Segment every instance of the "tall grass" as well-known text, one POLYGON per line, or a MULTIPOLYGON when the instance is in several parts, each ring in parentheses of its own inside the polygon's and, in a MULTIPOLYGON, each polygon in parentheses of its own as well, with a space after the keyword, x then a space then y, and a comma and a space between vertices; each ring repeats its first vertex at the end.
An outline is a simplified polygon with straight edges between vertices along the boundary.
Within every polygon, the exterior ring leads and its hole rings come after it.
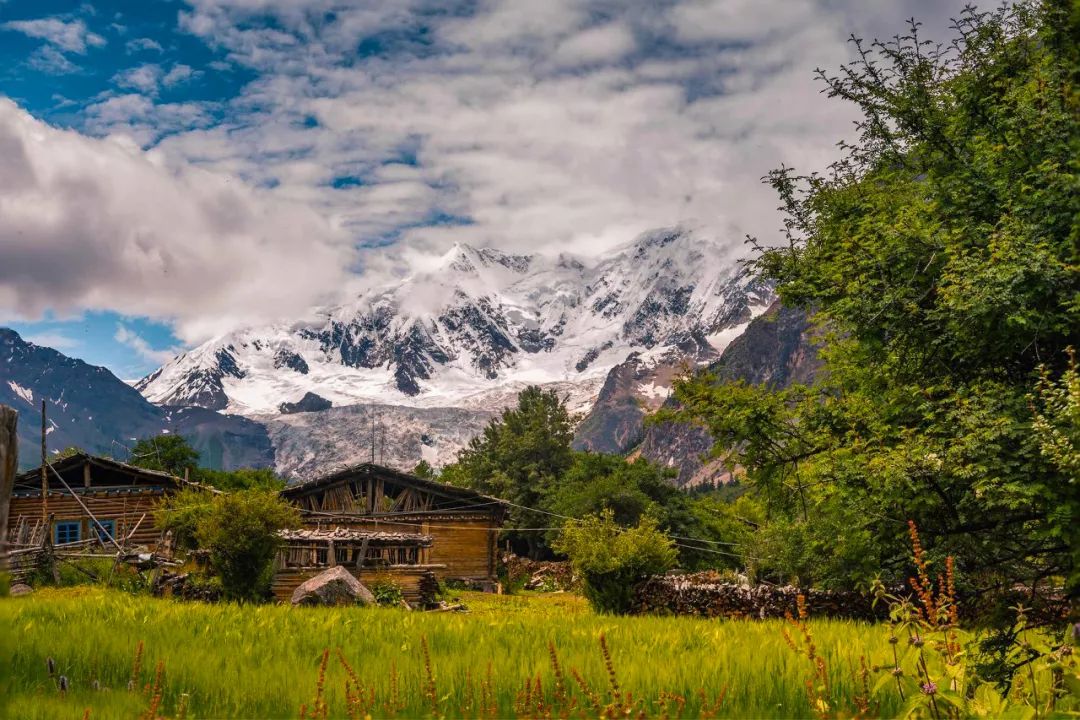
MULTIPOLYGON (((154 696, 162 714, 174 717, 181 702, 187 717, 298 717, 302 706, 330 717, 349 717, 349 708, 367 708, 372 716, 432 717, 496 716, 530 715, 522 701, 550 703, 557 693, 573 694, 589 706, 581 687, 609 697, 613 685, 624 705, 629 697, 650 716, 696 716, 745 717, 807 717, 814 714, 805 690, 806 663, 790 651, 782 635, 783 621, 724 621, 684 618, 597 616, 576 596, 503 597, 468 594, 471 614, 428 614, 381 608, 300 608, 183 603, 86 588, 40 591, 29 597, 0 600, 0 622, 6 630, 0 642, 0 689, 8 706, 0 715, 23 718, 81 717, 87 707, 91 718, 131 718, 143 715, 154 696), (49 657, 68 683, 62 696, 46 667, 49 657), (134 668, 138 644, 144 648, 134 668), (534 684, 524 697, 526 679, 534 684)), ((888 629, 856 622, 823 620, 814 622, 814 641, 829 670, 830 687, 853 695, 860 690, 860 657, 888 651, 882 640, 888 629)), ((893 715, 900 707, 885 696, 878 712, 893 715)))

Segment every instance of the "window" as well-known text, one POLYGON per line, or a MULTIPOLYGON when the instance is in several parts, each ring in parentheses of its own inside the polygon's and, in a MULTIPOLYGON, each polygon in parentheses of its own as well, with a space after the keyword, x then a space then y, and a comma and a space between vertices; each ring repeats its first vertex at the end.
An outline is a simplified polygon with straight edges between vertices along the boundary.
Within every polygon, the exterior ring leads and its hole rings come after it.
POLYGON ((99 520, 100 528, 97 523, 93 525, 98 538, 102 543, 109 543, 111 538, 115 538, 115 520, 99 520))
POLYGON ((61 521, 54 524, 54 544, 61 545, 76 542, 81 540, 81 521, 61 521))

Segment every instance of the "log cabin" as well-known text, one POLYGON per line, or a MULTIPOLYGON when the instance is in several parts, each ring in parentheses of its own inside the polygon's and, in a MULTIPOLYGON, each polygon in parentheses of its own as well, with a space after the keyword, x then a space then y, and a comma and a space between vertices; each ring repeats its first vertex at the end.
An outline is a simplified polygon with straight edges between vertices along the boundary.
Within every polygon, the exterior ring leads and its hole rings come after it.
POLYGON ((415 559, 411 555, 406 563, 431 572, 439 579, 463 580, 487 589, 494 589, 497 573, 497 535, 503 524, 508 507, 504 501, 469 490, 422 478, 371 463, 365 463, 288 487, 282 495, 299 508, 306 528, 320 530, 339 528, 370 533, 395 533, 430 538, 430 542, 418 544, 415 559))
POLYGON ((432 537, 418 533, 375 531, 366 531, 337 527, 331 529, 292 529, 279 532, 284 544, 278 551, 272 588, 275 599, 287 603, 299 585, 330 567, 343 566, 370 589, 383 582, 390 583, 400 588, 404 600, 414 605, 427 605, 433 601, 437 589, 435 571, 444 567, 427 562, 427 553, 432 545, 432 537))
POLYGON ((41 546, 46 528, 53 545, 62 546, 98 539, 104 544, 112 545, 107 535, 132 547, 157 543, 161 532, 155 529, 153 511, 164 497, 179 490, 186 482, 167 473, 145 469, 107 458, 88 455, 80 452, 50 463, 51 469, 46 467, 47 495, 43 495, 40 467, 16 476, 10 503, 8 523, 9 540, 14 548, 41 546), (45 523, 46 506, 50 521, 45 523), (87 509, 98 521, 92 519, 87 509))

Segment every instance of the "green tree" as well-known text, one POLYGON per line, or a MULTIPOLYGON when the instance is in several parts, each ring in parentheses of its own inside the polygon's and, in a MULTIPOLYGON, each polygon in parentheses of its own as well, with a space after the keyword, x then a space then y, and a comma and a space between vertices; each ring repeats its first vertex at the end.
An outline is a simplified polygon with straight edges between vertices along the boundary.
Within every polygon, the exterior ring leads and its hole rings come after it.
MULTIPOLYGON (((565 405, 554 391, 546 391, 531 385, 519 394, 516 407, 504 410, 500 417, 492 421, 460 454, 456 463, 444 469, 442 478, 449 482, 469 487, 514 503, 507 522, 507 528, 543 527, 551 519, 527 508, 538 508, 546 489, 565 473, 573 463, 573 453, 570 446, 573 436, 572 422, 565 405)), ((508 536, 526 546, 530 557, 539 558, 545 549, 543 536, 535 532, 514 533, 511 529, 508 536)))
POLYGON ((436 475, 434 468, 425 460, 422 459, 413 467, 412 474, 418 477, 426 479, 433 479, 436 475))
POLYGON ((1080 15, 1073 2, 1024 3, 985 14, 969 9, 956 21, 957 39, 942 49, 920 38, 917 26, 889 43, 855 44, 860 59, 834 75, 820 73, 829 95, 854 104, 863 112, 857 136, 826 175, 801 176, 784 167, 767 178, 781 196, 787 244, 762 248, 754 269, 776 285, 783 303, 812 311, 825 334, 826 373, 816 387, 796 387, 777 393, 702 376, 679 384, 675 394, 689 416, 709 427, 721 451, 741 466, 768 513, 767 523, 803 544, 810 552, 792 557, 782 542, 757 547, 779 566, 799 567, 800 580, 852 584, 863 567, 877 565, 901 580, 905 519, 917 520, 931 558, 953 553, 965 575, 987 589, 1073 574, 1073 549, 1079 545, 1076 478, 1043 451, 1031 400, 1041 364, 1058 377, 1080 324, 1080 192, 1080 96, 1077 91, 1080 15), (828 551, 837 538, 862 538, 863 555, 851 547, 847 555, 872 559, 850 571, 803 560, 828 551))
POLYGON ((208 508, 196 522, 195 535, 198 546, 209 551, 212 569, 220 576, 226 599, 256 601, 267 597, 273 573, 273 562, 281 541, 277 531, 300 525, 299 513, 273 490, 246 489, 234 492, 213 495, 208 508))
POLYGON ((226 491, 248 489, 258 489, 279 491, 286 486, 286 481, 269 468, 242 468, 231 471, 213 470, 200 467, 191 478, 199 482, 226 491))
POLYGON ((585 596, 597 612, 623 614, 631 611, 635 586, 650 575, 661 573, 673 567, 677 554, 673 542, 659 530, 655 519, 644 515, 636 527, 624 528, 617 523, 611 510, 606 510, 597 515, 591 515, 580 521, 568 521, 554 548, 568 557, 575 571, 582 579, 585 596))
MULTIPOLYGON (((694 512, 691 498, 672 483, 672 473, 642 458, 630 462, 618 455, 579 452, 574 454, 573 465, 555 482, 547 487, 540 507, 556 515, 575 518, 610 510, 616 523, 624 527, 636 526, 645 514, 655 518, 661 531, 684 539, 679 544, 679 558, 682 565, 690 568, 715 565, 716 556, 709 543, 710 537, 694 512), (702 539, 707 542, 692 542, 686 538, 702 539)), ((546 535, 549 544, 556 539, 560 530, 553 530, 546 535)))
POLYGON ((162 434, 139 439, 131 449, 129 462, 134 465, 148 469, 166 472, 177 477, 184 477, 185 471, 194 472, 198 469, 199 454, 184 437, 176 434, 162 434))

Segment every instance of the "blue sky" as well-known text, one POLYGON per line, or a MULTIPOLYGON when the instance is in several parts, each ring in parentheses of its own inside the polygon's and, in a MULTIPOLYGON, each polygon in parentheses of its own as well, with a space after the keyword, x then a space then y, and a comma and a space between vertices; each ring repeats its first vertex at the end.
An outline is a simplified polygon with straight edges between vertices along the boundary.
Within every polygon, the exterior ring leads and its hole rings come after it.
POLYGON ((175 352, 245 325, 300 321, 323 304, 344 302, 372 284, 392 283, 459 242, 517 251, 598 255, 650 228, 685 224, 730 241, 734 257, 748 232, 768 242, 776 233, 775 200, 758 179, 781 162, 807 170, 825 166, 854 119, 850 109, 821 97, 812 69, 837 66, 851 56, 847 35, 890 36, 913 14, 926 22, 928 35, 939 36, 962 3, 949 0, 495 0, 369 2, 362 0, 200 0, 65 3, 47 0, 0 0, 0 149, 9 160, 0 170, 0 319, 26 336, 134 379, 150 371, 175 352))

